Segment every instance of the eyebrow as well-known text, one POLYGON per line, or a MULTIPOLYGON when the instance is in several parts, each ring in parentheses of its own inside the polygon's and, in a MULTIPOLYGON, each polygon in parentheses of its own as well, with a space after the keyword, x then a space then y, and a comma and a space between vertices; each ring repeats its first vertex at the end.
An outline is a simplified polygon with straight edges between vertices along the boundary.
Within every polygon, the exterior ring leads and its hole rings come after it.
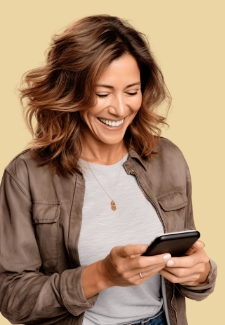
MULTIPOLYGON (((102 87, 111 89, 115 88, 113 86, 104 84, 97 84, 96 87, 102 87)), ((137 83, 133 83, 126 86, 125 89, 136 85, 141 85, 141 82, 135 82, 137 83)))

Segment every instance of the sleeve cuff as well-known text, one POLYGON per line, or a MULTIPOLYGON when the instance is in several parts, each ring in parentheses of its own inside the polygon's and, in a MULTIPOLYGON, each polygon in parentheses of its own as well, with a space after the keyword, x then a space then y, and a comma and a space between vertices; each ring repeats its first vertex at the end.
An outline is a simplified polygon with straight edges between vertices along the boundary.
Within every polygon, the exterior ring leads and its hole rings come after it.
POLYGON ((98 296, 98 294, 90 298, 86 299, 86 298, 83 293, 82 284, 82 278, 81 280, 83 269, 86 267, 84 266, 77 267, 79 268, 64 271, 61 276, 61 280, 60 287, 62 299, 65 306, 69 312, 75 316, 77 316, 84 312, 84 311, 93 307, 97 300, 98 296))

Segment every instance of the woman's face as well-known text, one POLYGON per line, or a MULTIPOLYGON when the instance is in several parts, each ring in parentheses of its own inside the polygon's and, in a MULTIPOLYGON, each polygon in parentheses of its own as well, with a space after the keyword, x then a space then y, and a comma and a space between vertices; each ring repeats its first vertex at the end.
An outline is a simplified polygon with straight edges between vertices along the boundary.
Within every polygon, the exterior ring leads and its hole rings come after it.
POLYGON ((101 75, 96 85, 95 90, 96 102, 94 106, 80 112, 82 118, 85 122, 87 126, 83 132, 84 139, 90 145, 94 144, 101 145, 115 145, 123 143, 123 139, 127 128, 132 122, 142 103, 142 98, 140 78, 140 70, 134 57, 129 54, 125 54, 112 62, 101 75))

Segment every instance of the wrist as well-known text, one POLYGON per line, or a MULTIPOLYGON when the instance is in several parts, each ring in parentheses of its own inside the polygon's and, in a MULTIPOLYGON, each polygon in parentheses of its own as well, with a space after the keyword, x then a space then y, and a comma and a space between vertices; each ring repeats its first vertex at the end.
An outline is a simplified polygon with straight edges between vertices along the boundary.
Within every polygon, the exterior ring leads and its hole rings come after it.
POLYGON ((100 259, 97 263, 96 261, 96 265, 98 276, 99 287, 101 291, 113 286, 114 285, 111 280, 110 282, 109 276, 110 272, 107 269, 106 263, 105 259, 101 260, 100 259))
POLYGON ((106 276, 106 273, 104 269, 104 265, 103 261, 105 260, 101 260, 85 267, 82 273, 82 286, 84 295, 87 299, 110 287, 113 285, 108 280, 106 276))

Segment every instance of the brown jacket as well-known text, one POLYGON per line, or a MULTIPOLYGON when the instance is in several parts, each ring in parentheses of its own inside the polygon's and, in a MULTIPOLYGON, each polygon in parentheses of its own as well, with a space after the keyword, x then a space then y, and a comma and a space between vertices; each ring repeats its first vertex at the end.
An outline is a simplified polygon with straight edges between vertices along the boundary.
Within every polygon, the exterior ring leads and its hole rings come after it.
MULTIPOLYGON (((2 181, 0 193, 0 311, 10 322, 28 324, 82 324, 84 310, 91 308, 96 302, 98 295, 86 300, 82 291, 81 276, 84 266, 80 266, 78 251, 78 243, 82 217, 82 209, 85 187, 84 177, 77 174, 72 177, 67 178, 52 174, 47 166, 37 168, 36 163, 30 156, 29 151, 25 151, 14 159, 5 170, 2 181)), ((159 142, 157 148, 161 153, 154 156, 150 162, 142 161, 135 151, 130 151, 128 159, 124 164, 125 171, 136 179, 143 193, 155 208, 166 232, 177 231, 195 228, 192 214, 191 191, 191 182, 188 168, 180 150, 168 140, 162 138, 159 142)), ((175 285, 165 280, 167 306, 171 325, 186 325, 185 302, 185 297, 197 300, 204 299, 212 292, 215 284, 216 270, 215 265, 212 261, 212 268, 206 283, 196 287, 185 287, 178 284, 175 285)))

